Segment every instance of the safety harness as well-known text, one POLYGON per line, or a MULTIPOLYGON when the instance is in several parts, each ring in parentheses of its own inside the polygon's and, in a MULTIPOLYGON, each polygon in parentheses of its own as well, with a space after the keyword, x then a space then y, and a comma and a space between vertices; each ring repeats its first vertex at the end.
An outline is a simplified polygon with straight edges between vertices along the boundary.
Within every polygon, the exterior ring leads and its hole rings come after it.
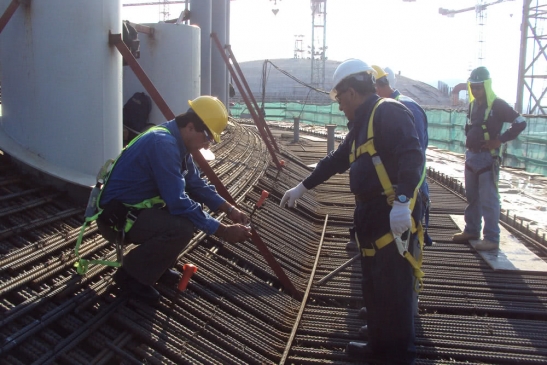
MULTIPOLYGON (((495 175, 497 169, 501 163, 502 160, 501 147, 498 154, 498 149, 490 149, 490 154, 494 160, 492 166, 486 167, 476 172, 477 175, 487 172, 491 172, 495 175)), ((491 103, 488 103, 485 113, 484 118, 481 124, 481 127, 483 131, 483 137, 485 141, 490 140, 490 135, 487 128, 486 122, 491 113, 493 104, 497 97, 494 94, 494 98, 491 103)), ((473 108, 474 104, 474 100, 469 104, 468 119, 468 123, 471 124, 471 115, 473 108)), ((499 192, 498 179, 494 179, 495 189, 499 192)), ((466 163, 465 168, 473 171, 466 163)))
MULTIPOLYGON (((358 147, 355 147, 355 139, 353 142, 349 158, 350 164, 354 162, 360 155, 367 153, 370 155, 377 174, 384 191, 383 193, 387 198, 387 204, 392 205, 395 198, 395 190, 390 180, 384 165, 374 146, 374 136, 373 123, 375 112, 378 106, 383 103, 386 99, 379 99, 376 103, 369 119, 366 142, 358 147)), ((414 287, 417 292, 422 291, 424 274, 421 268, 423 259, 422 252, 424 244, 424 231, 421 222, 416 223, 412 217, 412 221, 411 234, 417 233, 420 246, 420 254, 418 259, 415 259, 413 255, 408 251, 408 242, 410 239, 410 233, 404 242, 400 237, 395 237, 391 231, 387 233, 375 241, 374 246, 379 250, 383 248, 394 241, 400 254, 409 262, 413 269, 413 273, 415 277, 415 283, 414 287)), ((418 191, 425 178, 426 172, 424 163, 424 169, 419 183, 415 190, 410 203, 410 210, 413 211, 417 197, 418 191)), ((363 256, 374 256, 377 251, 374 247, 370 249, 362 248, 358 241, 363 256)))
MULTIPOLYGON (((491 139, 487 127, 486 123, 489 116, 490 116, 493 104, 495 100, 492 103, 488 104, 485 113, 483 121, 481 124, 481 127, 483 131, 483 135, 484 141, 488 141, 491 139)), ((474 103, 474 101, 472 101, 469 106, 469 113, 468 111, 469 116, 468 120, 470 124, 471 122, 471 113, 473 109, 474 103)), ((495 158, 498 157, 498 153, 497 149, 491 149, 490 151, 491 155, 495 158)))
POLYGON ((101 196, 107 183, 111 172, 122 154, 144 135, 152 131, 163 130, 170 134, 170 132, 167 128, 158 126, 151 128, 134 138, 121 152, 115 160, 109 159, 100 170, 97 176, 96 186, 92 189, 85 214, 84 221, 77 240, 75 248, 75 255, 77 259, 75 264, 78 274, 83 275, 88 271, 89 265, 98 264, 115 267, 122 267, 123 259, 123 246, 126 233, 131 229, 137 218, 135 211, 150 208, 157 206, 165 206, 165 203, 159 196, 148 199, 136 204, 122 204, 128 208, 124 218, 126 220, 118 227, 112 227, 114 230, 119 232, 120 239, 116 238, 116 250, 117 256, 116 261, 102 260, 87 260, 80 257, 79 250, 86 227, 92 222, 98 219, 104 209, 99 206, 101 196))

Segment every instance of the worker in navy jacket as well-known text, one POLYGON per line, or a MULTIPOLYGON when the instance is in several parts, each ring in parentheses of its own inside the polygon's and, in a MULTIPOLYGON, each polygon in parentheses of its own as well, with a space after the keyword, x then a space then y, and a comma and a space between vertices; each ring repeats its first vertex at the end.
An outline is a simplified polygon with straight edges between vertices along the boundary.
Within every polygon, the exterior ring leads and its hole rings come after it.
POLYGON ((114 276, 119 286, 148 301, 156 301, 160 295, 152 285, 162 278, 169 282, 176 282, 178 272, 168 269, 174 265, 179 255, 191 239, 196 228, 208 234, 213 234, 231 243, 242 242, 251 235, 247 216, 222 198, 213 186, 206 183, 194 163, 191 153, 198 153, 201 148, 208 149, 211 143, 220 142, 220 135, 227 125, 228 115, 224 104, 214 97, 202 96, 189 102, 190 108, 187 113, 179 115, 173 120, 142 133, 125 148, 115 163, 101 194, 99 205, 103 210, 97 221, 101 233, 109 240, 114 240, 118 233, 114 227, 120 215, 125 219, 127 205, 135 205, 148 201, 147 208, 131 210, 131 216, 137 218, 125 236, 125 242, 139 245, 124 256, 123 265, 114 276), (225 225, 210 216, 199 203, 203 203, 212 210, 226 212, 235 225, 225 225))
MULTIPOLYGON (((357 240, 362 256, 361 263, 362 267, 364 299, 368 314, 368 343, 350 342, 346 349, 349 355, 359 357, 364 361, 374 359, 383 363, 413 364, 415 360, 414 332, 414 317, 417 299, 413 270, 407 259, 400 254, 395 240, 406 236, 412 227, 412 220, 419 221, 421 214, 421 204, 412 204, 423 169, 423 154, 410 111, 400 103, 391 99, 381 99, 375 92, 374 70, 361 60, 351 59, 340 64, 335 72, 331 98, 339 102, 339 108, 352 124, 352 128, 337 149, 321 160, 313 172, 299 184, 285 193, 281 201, 281 206, 294 207, 296 202, 306 191, 315 187, 336 174, 350 169, 350 189, 356 200, 354 219, 357 240), (388 195, 373 162, 373 157, 375 162, 381 160, 392 187, 396 187, 396 191, 388 195), (377 154, 372 156, 364 150, 369 134, 369 123, 373 123, 374 144, 377 154)), ((417 255, 420 247, 413 233, 409 239, 408 252, 417 255)))
MULTIPOLYGON (((391 98, 400 102, 408 108, 412 112, 415 126, 423 153, 424 161, 426 161, 426 152, 428 145, 428 123, 427 116, 423 108, 413 99, 405 95, 401 94, 399 90, 393 89, 390 80, 390 76, 387 71, 376 65, 372 65, 377 74, 376 83, 376 92, 380 97, 391 98)), ((431 245, 432 241, 427 232, 429 220, 429 211, 430 199, 428 183, 424 171, 423 180, 420 186, 421 197, 424 204, 422 212, 425 225, 424 238, 426 245, 431 245)))

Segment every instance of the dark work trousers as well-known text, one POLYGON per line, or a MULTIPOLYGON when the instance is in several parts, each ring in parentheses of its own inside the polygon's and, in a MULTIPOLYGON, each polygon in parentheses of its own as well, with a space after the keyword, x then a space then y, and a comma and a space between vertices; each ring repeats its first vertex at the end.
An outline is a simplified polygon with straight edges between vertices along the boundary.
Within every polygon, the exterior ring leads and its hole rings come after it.
MULTIPOLYGON (((153 285, 167 269, 174 265, 179 255, 187 245, 194 235, 194 225, 186 218, 169 214, 168 209, 150 208, 142 210, 137 219, 125 238, 125 243, 133 243, 139 245, 123 257, 123 268, 128 274, 144 285, 153 285)), ((105 239, 113 243, 117 233, 99 220, 97 222, 99 230, 105 239)))
MULTIPOLYGON (((415 338, 414 318, 417 308, 417 294, 414 288, 414 277, 412 267, 406 259, 399 254, 395 242, 391 242, 386 246, 376 251, 374 256, 361 256, 363 298, 367 312, 368 337, 370 349, 387 364, 414 364, 416 353, 414 342, 415 338)), ((371 243, 390 231, 389 215, 391 208, 384 195, 364 203, 358 202, 355 210, 354 219, 356 232, 360 248, 373 248, 371 243)), ((417 256, 419 252, 419 246, 416 237, 412 235, 409 246, 409 252, 417 256)), ((418 208, 413 211, 413 216, 420 217, 422 209, 418 208)))

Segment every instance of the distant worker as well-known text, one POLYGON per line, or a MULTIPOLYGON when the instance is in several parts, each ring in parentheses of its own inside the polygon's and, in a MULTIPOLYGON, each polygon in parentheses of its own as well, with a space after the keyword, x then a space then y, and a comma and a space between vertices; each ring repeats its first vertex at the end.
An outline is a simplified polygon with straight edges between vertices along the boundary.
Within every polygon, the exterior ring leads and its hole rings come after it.
POLYGON ((159 292, 152 286, 159 280, 174 284, 178 279, 178 272, 170 269, 176 262, 179 255, 193 237, 195 228, 222 238, 231 243, 242 242, 251 236, 250 229, 244 225, 248 223, 248 217, 221 197, 213 186, 209 185, 200 177, 200 173, 194 163, 191 153, 198 153, 201 148, 208 149, 211 143, 220 142, 220 135, 227 125, 228 113, 223 103, 213 96, 201 96, 189 102, 190 109, 173 120, 152 128, 136 137, 122 152, 114 164, 99 198, 99 206, 102 210, 97 220, 99 230, 106 239, 113 242, 121 230, 125 230, 125 242, 139 245, 123 257, 123 265, 113 277, 122 290, 126 290, 146 301, 153 302, 159 300, 159 292), (236 224, 225 225, 204 212, 198 202, 206 204, 212 211, 221 210, 236 224))
POLYGON ((417 187, 423 170, 423 155, 411 112, 396 100, 382 99, 375 93, 374 69, 361 60, 350 59, 341 63, 334 72, 331 98, 339 103, 339 107, 351 123, 351 129, 339 146, 319 162, 313 172, 295 187, 285 192, 279 205, 293 207, 297 199, 301 198, 306 191, 319 185, 335 174, 350 170, 350 189, 355 197, 354 227, 361 254, 364 300, 368 316, 368 342, 350 342, 346 350, 350 356, 390 363, 413 364, 415 360, 415 340, 414 317, 416 310, 417 293, 416 288, 421 277, 420 262, 413 257, 421 255, 418 237, 421 204, 415 202, 420 199, 417 187))
POLYGON ((396 87, 397 80, 395 74, 391 68, 387 67, 385 67, 384 70, 387 74, 387 78, 391 87, 394 88, 396 87))
POLYGON ((484 221, 483 239, 474 246, 476 250, 483 251, 499 249, 500 235, 499 221, 501 208, 498 190, 499 170, 501 161, 500 148, 501 144, 515 139, 526 127, 526 122, 524 118, 504 101, 496 96, 492 89, 492 80, 486 67, 481 66, 473 70, 468 80, 470 103, 467 117, 468 121, 465 128, 466 135, 465 172, 465 191, 468 205, 465 210, 465 227, 464 231, 453 236, 453 241, 461 243, 479 239, 481 235, 482 217, 484 221), (503 123, 511 123, 510 127, 502 134, 503 123))
MULTIPOLYGON (((424 161, 426 161, 426 152, 428 145, 428 122, 426 113, 420 105, 410 97, 403 95, 397 90, 393 88, 390 80, 391 76, 383 69, 376 65, 371 65, 377 73, 376 86, 376 92, 381 97, 394 99, 400 102, 408 108, 412 113, 414 117, 414 123, 420 142, 422 148, 424 161)), ((431 245, 432 241, 427 232, 429 220, 430 196, 425 169, 422 176, 423 180, 420 187, 420 191, 422 195, 422 201, 424 204, 422 212, 423 216, 425 232, 424 233, 425 245, 431 245)), ((391 77, 394 79, 394 75, 391 77)))

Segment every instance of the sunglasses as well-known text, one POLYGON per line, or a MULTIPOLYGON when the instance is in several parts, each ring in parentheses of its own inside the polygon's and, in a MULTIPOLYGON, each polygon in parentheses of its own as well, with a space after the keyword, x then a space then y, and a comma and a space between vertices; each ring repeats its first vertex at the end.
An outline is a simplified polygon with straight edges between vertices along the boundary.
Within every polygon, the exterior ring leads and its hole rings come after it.
POLYGON ((340 96, 349 90, 350 89, 344 89, 346 90, 337 93, 335 97, 336 100, 339 104, 340 102, 340 96))
POLYGON ((209 143, 214 144, 215 144, 215 141, 210 134, 211 133, 206 130, 208 129, 204 129, 203 132, 209 142, 209 143))

